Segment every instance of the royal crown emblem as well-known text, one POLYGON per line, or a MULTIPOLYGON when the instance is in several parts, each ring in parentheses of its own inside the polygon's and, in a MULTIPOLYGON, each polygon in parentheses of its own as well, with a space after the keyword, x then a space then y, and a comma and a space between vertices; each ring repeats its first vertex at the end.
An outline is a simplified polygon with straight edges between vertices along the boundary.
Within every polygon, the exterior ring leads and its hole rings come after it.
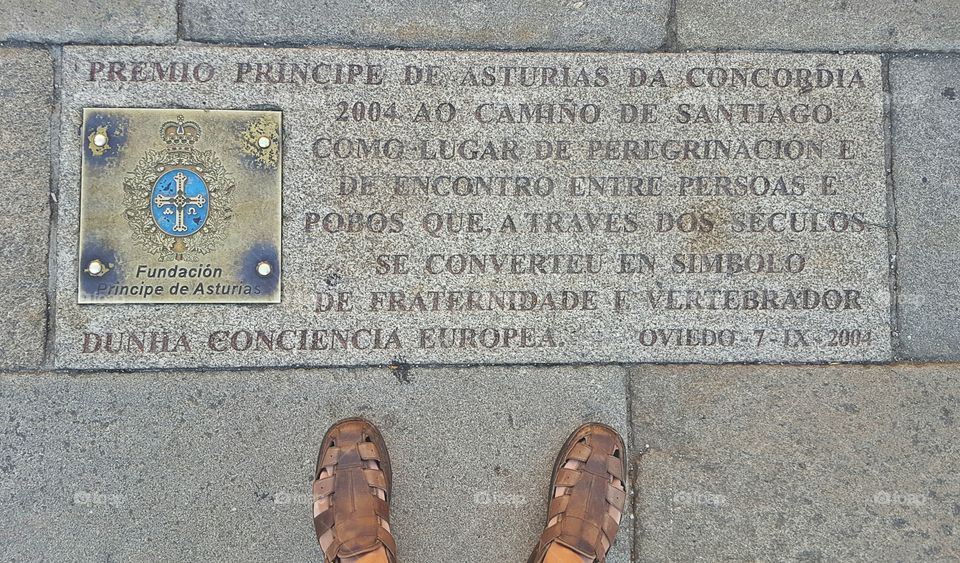
POLYGON ((173 260, 197 261, 201 256, 214 250, 226 236, 233 214, 229 206, 234 184, 214 151, 197 150, 202 136, 202 127, 194 121, 186 121, 180 114, 177 118, 163 123, 159 134, 166 147, 155 151, 149 149, 139 161, 135 169, 126 176, 123 183, 127 221, 133 230, 135 242, 162 261, 173 260))

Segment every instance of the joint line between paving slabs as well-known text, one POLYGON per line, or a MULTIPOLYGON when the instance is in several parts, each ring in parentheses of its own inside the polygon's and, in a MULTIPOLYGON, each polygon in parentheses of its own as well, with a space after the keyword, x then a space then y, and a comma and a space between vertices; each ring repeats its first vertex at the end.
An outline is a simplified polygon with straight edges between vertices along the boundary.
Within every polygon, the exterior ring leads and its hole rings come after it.
POLYGON ((884 164, 887 194, 888 254, 890 305, 891 359, 896 361, 900 347, 900 322, 899 315, 900 293, 898 273, 899 249, 898 225, 894 171, 894 110, 892 86, 890 77, 891 55, 881 55, 882 88, 884 96, 883 105, 884 125, 883 129, 884 141, 884 164))
POLYGON ((56 344, 55 340, 56 326, 57 282, 57 239, 59 219, 59 179, 60 127, 62 108, 62 82, 63 50, 62 46, 51 46, 49 50, 53 73, 52 77, 51 112, 49 119, 49 186, 48 190, 49 220, 47 255, 47 290, 44 350, 42 366, 47 369, 52 369, 55 364, 56 344))
POLYGON ((662 49, 665 52, 674 52, 679 49, 677 27, 678 29, 677 14, 677 5, 679 0, 670 0, 669 3, 667 14, 664 42, 662 49))
POLYGON ((629 501, 630 521, 629 531, 631 535, 629 539, 630 543, 631 561, 637 561, 639 555, 637 539, 638 533, 637 495, 638 491, 640 454, 637 450, 636 433, 632 419, 633 407, 633 386, 631 382, 631 371, 629 367, 621 366, 624 379, 627 432, 628 432, 627 441, 629 452, 628 476, 625 485, 630 487, 629 501))
POLYGON ((175 41, 178 42, 185 38, 185 33, 183 21, 183 0, 176 0, 175 7, 176 24, 175 41))
MULTIPOLYGON (((503 362, 474 363, 408 362, 411 367, 427 369, 457 369, 497 367, 507 368, 516 367, 542 368, 563 367, 598 367, 609 368, 620 367, 625 368, 662 366, 679 368, 686 366, 709 366, 719 368, 726 366, 769 366, 773 365, 798 367, 839 366, 891 366, 891 359, 866 360, 854 359, 845 361, 829 360, 821 360, 802 362, 776 362, 771 360, 709 361, 694 362, 690 361, 608 362, 503 362)), ((290 370, 321 370, 390 368, 390 363, 329 363, 303 362, 297 363, 261 365, 251 363, 240 365, 200 365, 180 366, 175 368, 177 372, 191 373, 195 372, 226 371, 238 372, 268 369, 277 371, 290 370)), ((52 370, 80 375, 87 374, 118 373, 130 374, 137 373, 150 373, 170 369, 162 365, 131 367, 118 367, 110 365, 83 365, 71 364, 60 367, 50 366, 52 370)))
POLYGON ((73 41, 62 44, 26 41, 0 41, 0 48, 22 47, 27 48, 49 47, 112 48, 120 49, 139 48, 240 48, 253 50, 298 49, 338 49, 379 50, 419 52, 495 53, 552 54, 574 53, 605 54, 694 54, 698 53, 717 54, 749 53, 756 54, 813 55, 868 55, 905 57, 910 56, 960 56, 960 50, 911 49, 900 51, 866 48, 832 49, 808 49, 765 47, 748 47, 698 48, 688 49, 679 44, 679 40, 675 38, 672 44, 666 40, 659 48, 643 49, 606 49, 595 47, 570 47, 566 48, 532 47, 500 47, 491 45, 463 47, 455 45, 437 46, 417 46, 382 43, 355 43, 340 41, 310 42, 299 41, 243 42, 187 36, 179 31, 182 24, 178 16, 178 33, 174 43, 98 43, 87 41, 73 41))

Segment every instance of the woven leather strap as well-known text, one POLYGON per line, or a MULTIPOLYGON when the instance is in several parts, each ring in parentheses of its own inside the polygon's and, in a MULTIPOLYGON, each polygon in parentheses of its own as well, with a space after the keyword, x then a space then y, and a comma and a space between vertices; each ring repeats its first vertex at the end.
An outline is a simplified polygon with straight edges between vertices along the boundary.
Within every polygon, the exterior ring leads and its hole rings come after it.
POLYGON ((612 477, 625 483, 624 444, 617 433, 604 425, 586 425, 572 435, 558 457, 551 489, 551 499, 548 511, 548 523, 559 516, 559 521, 545 529, 531 558, 530 562, 540 562, 552 543, 556 542, 598 562, 603 563, 619 529, 619 522, 609 515, 611 505, 623 514, 627 493, 611 484, 612 477), (576 469, 565 468, 566 463, 572 460, 580 461, 581 465, 576 469), (558 497, 554 494, 557 487, 567 487, 566 494, 558 497))
POLYGON ((381 520, 389 522, 389 463, 382 440, 378 431, 365 421, 352 419, 336 424, 328 433, 321 451, 313 488, 314 500, 325 496, 329 502, 329 507, 314 518, 317 540, 332 530, 332 542, 324 552, 325 563, 334 563, 339 557, 353 557, 376 550, 381 546, 385 548, 391 561, 396 561, 396 544, 392 535, 380 524, 381 520), (367 467, 367 461, 377 461, 380 465, 379 470, 367 467), (332 468, 332 474, 319 478, 322 468, 332 468), (380 499, 377 490, 382 491, 387 500, 380 499))

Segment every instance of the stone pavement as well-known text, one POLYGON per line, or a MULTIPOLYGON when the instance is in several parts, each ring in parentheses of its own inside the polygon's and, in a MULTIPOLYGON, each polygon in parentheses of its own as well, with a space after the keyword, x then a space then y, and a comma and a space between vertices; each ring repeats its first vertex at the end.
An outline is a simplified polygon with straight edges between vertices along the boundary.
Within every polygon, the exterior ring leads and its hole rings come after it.
POLYGON ((16 239, 0 248, 0 281, 5 289, 0 317, 3 327, 0 331, 4 344, 0 349, 0 368, 24 368, 40 366, 43 362, 47 323, 47 254, 50 220, 50 164, 45 157, 50 151, 50 129, 53 98, 53 60, 48 52, 40 50, 2 49, 0 53, 0 81, 3 85, 1 111, 2 121, 14 125, 0 130, 0 142, 7 148, 5 161, 0 167, 3 197, 9 206, 0 218, 1 230, 16 239))
POLYGON ((960 427, 957 422, 960 370, 955 365, 899 366, 723 366, 636 367, 630 369, 634 453, 643 451, 634 477, 636 509, 636 553, 641 561, 735 560, 864 561, 954 561, 960 558, 960 544, 956 537, 960 507, 960 427))
MULTIPOLYGON (((4 376, 0 383, 0 408, 5 414, 0 453, 0 537, 4 537, 4 560, 189 560, 304 561, 320 559, 312 528, 310 485, 320 439, 331 422, 350 416, 367 416, 382 429, 390 450, 395 476, 392 527, 398 538, 402 561, 524 561, 535 543, 546 517, 546 493, 554 457, 570 431, 586 421, 600 420, 628 433, 624 368, 495 368, 480 369, 320 370, 60 375, 26 373, 4 376)), ((627 516, 624 533, 609 561, 629 562, 631 519, 627 516)))
POLYGON ((391 448, 396 474, 395 527, 404 561, 523 561, 542 524, 550 464, 568 430, 590 419, 609 423, 630 435, 634 514, 609 561, 666 561, 713 560, 955 560, 960 554, 955 534, 960 506, 960 427, 957 423, 960 369, 935 366, 881 366, 684 366, 414 369, 404 375, 387 369, 101 374, 77 375, 22 373, 0 379, 0 405, 6 415, 0 447, 0 527, 7 559, 156 560, 315 560, 310 517, 309 481, 320 437, 332 420, 360 414, 380 425, 391 448))
POLYGON ((567 433, 585 420, 604 420, 625 432, 631 447, 632 518, 626 519, 611 561, 769 560, 960 561, 960 491, 957 419, 960 390, 960 303, 956 289, 960 259, 960 8, 955 1, 903 2, 681 0, 460 3, 454 9, 421 0, 374 8, 358 2, 248 4, 210 0, 142 0, 106 5, 85 0, 4 2, 0 34, 0 138, 6 154, 0 163, 3 232, 0 361, 0 558, 7 560, 197 560, 302 561, 319 559, 309 519, 309 481, 320 436, 336 418, 362 414, 383 427, 396 469, 395 522, 402 558, 411 562, 523 561, 542 523, 550 463, 567 433), (60 131, 64 44, 165 45, 231 44, 280 46, 329 45, 444 49, 603 51, 760 50, 823 53, 858 51, 881 54, 884 83, 891 277, 894 361, 881 364, 715 365, 411 366, 328 369, 300 366, 219 371, 198 369, 59 370, 53 345, 58 330, 53 279, 64 265, 54 259, 63 242, 57 238, 61 147, 78 142, 70 128, 60 131))

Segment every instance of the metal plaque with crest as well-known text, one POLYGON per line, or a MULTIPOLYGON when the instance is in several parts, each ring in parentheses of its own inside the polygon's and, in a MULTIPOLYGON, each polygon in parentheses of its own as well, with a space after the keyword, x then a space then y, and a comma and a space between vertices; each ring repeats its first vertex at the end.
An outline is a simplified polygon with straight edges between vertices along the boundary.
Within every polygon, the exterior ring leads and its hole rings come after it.
POLYGON ((280 303, 281 245, 281 113, 261 111, 105 108, 86 108, 83 115, 78 301, 82 304, 113 303, 280 303))

